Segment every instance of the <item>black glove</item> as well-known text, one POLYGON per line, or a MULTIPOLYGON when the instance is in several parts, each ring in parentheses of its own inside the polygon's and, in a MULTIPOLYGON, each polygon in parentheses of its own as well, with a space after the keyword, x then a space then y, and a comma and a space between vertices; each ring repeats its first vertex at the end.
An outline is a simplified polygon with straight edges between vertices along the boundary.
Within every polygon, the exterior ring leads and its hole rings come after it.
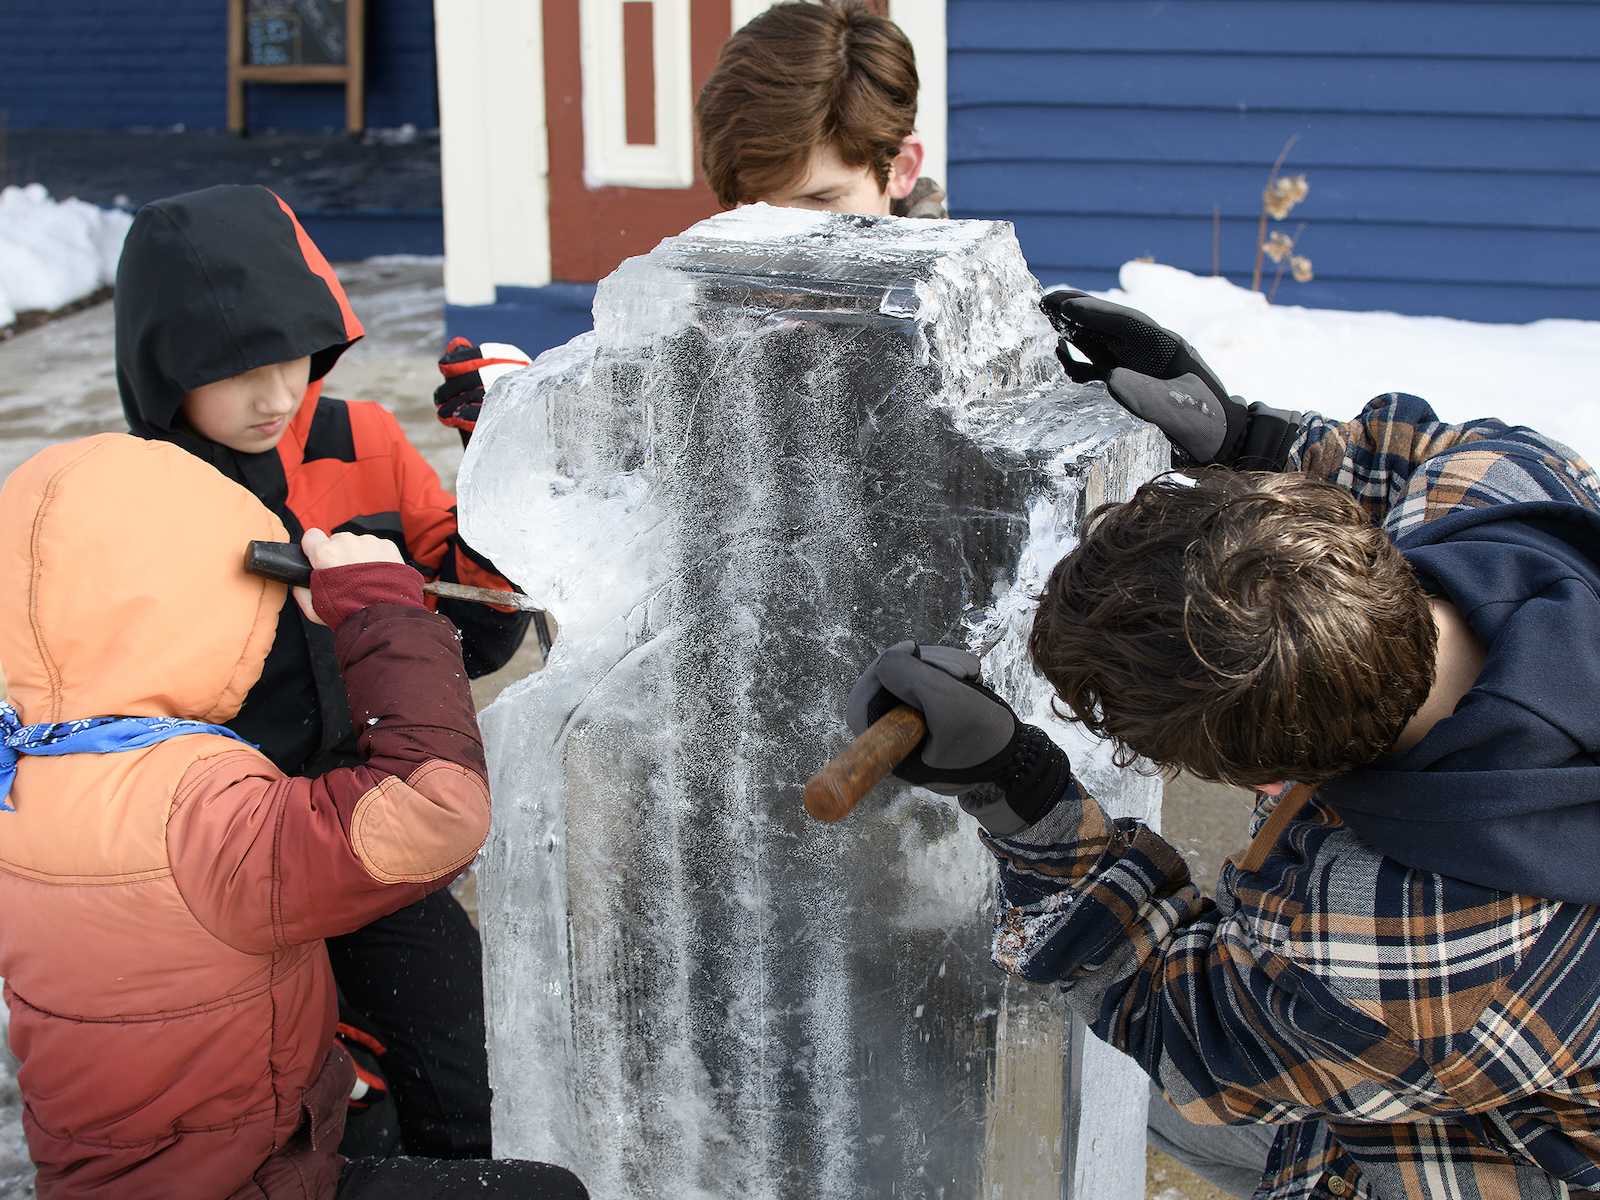
POLYGON ((1004 837, 1036 822, 1055 805, 1071 777, 1067 757, 1041 729, 1021 723, 1007 704, 979 680, 979 659, 965 651, 940 645, 919 645, 906 640, 881 653, 856 681, 847 704, 847 723, 857 736, 901 701, 921 711, 930 732, 894 771, 897 776, 945 795, 962 795, 962 807, 977 816, 991 832, 1004 837))
POLYGON ((1069 376, 1078 382, 1104 380, 1114 398, 1136 416, 1158 425, 1188 463, 1222 465, 1244 470, 1282 471, 1303 415, 1243 401, 1229 395, 1217 376, 1183 339, 1135 310, 1068 289, 1046 293, 1041 305, 1062 339, 1057 352, 1069 376), (1071 359, 1066 347, 1068 343, 1091 361, 1088 365, 1071 359))
POLYGON ((464 445, 470 437, 479 416, 487 387, 501 375, 529 364, 529 358, 514 346, 492 343, 474 345, 465 338, 457 337, 450 342, 445 353, 439 360, 439 368, 446 381, 435 390, 434 400, 441 423, 461 430, 464 445))
POLYGON ((1071 359, 1062 345, 1057 353, 1069 375, 1077 382, 1107 379, 1111 370, 1120 366, 1165 381, 1189 374, 1197 375, 1215 396, 1227 397, 1227 390, 1201 357, 1183 339, 1136 310, 1099 299, 1079 290, 1061 289, 1044 294, 1042 308, 1058 333, 1089 360, 1089 366, 1071 359))

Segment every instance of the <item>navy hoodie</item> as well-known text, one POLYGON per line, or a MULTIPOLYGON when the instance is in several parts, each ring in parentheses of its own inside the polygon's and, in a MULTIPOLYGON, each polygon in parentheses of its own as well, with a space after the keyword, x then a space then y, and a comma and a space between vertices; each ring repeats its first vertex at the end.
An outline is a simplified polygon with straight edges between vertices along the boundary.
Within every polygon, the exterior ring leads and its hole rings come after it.
POLYGON ((1540 501, 1457 511, 1404 535, 1397 542, 1427 591, 1452 602, 1488 650, 1478 679, 1451 716, 1439 722, 1417 746, 1323 784, 1321 794, 1362 839, 1400 863, 1505 891, 1585 904, 1600 904, 1600 515, 1572 504, 1540 501))

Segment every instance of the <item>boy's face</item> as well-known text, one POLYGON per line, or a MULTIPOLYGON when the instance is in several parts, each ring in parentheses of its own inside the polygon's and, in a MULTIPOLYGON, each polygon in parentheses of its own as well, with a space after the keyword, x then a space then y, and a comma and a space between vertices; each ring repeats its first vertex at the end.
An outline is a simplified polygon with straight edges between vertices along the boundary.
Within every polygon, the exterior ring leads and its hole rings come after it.
POLYGON ((188 391, 179 410, 196 432, 211 440, 240 452, 259 453, 276 448, 302 401, 309 381, 310 357, 264 366, 188 391))
POLYGON ((892 202, 909 195, 920 173, 923 151, 921 140, 914 134, 904 140, 900 154, 893 161, 887 188, 880 188, 870 165, 848 166, 832 143, 813 150, 806 174, 793 186, 757 199, 777 207, 790 207, 842 213, 885 216, 890 214, 892 202))

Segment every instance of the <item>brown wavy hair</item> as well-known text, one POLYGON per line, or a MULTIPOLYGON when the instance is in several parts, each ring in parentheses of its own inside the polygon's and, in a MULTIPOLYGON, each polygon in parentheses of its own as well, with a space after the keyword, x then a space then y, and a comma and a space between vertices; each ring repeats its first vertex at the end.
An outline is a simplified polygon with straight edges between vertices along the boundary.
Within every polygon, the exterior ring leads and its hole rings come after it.
POLYGON ((1346 491, 1303 475, 1209 470, 1197 471, 1195 482, 1169 475, 1143 485, 1128 503, 1103 505, 1089 515, 1081 544, 1054 567, 1036 613, 1029 644, 1035 668, 1051 683, 1068 716, 1116 743, 1123 766, 1142 756, 1159 766, 1248 787, 1288 779, 1322 781, 1386 755, 1432 688, 1437 637, 1429 603, 1407 561, 1346 491))
POLYGON ((814 149, 832 144, 847 166, 870 166, 881 189, 887 187, 893 161, 915 124, 919 84, 912 45, 896 24, 874 12, 864 0, 803 0, 774 6, 739 29, 726 42, 694 108, 695 133, 706 180, 723 205, 730 208, 790 187, 805 176, 814 149))

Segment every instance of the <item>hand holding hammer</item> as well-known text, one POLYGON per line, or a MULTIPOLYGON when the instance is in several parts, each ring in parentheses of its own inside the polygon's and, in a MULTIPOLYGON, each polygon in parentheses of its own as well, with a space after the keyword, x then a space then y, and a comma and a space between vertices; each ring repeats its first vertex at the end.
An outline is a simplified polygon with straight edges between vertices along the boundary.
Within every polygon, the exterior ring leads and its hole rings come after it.
POLYGON ((1005 701, 979 681, 979 659, 965 650, 905 641, 885 650, 858 679, 847 702, 847 720, 858 739, 809 782, 803 798, 808 812, 820 821, 840 820, 891 768, 898 777, 948 796, 962 796, 962 807, 977 816, 995 835, 1006 836, 1034 822, 1052 807, 1071 779, 1066 756, 1041 729, 1020 722, 1005 701))
POLYGON ((1066 790, 1073 773, 1065 754, 1040 727, 1019 722, 1010 706, 979 680, 977 656, 955 648, 902 642, 883 651, 859 677, 846 704, 846 719, 859 737, 805 786, 805 810, 820 821, 839 821, 887 771, 939 794, 962 796, 962 807, 1000 838, 1015 833, 1043 817, 1066 790))
MULTIPOLYGON (((245 568, 247 572, 296 587, 309 587, 312 565, 304 550, 296 544, 265 541, 251 541, 246 549, 245 568)), ((423 583, 422 592, 439 597, 533 612, 533 623, 543 654, 548 656, 553 643, 548 614, 525 594, 439 581, 423 583)))

